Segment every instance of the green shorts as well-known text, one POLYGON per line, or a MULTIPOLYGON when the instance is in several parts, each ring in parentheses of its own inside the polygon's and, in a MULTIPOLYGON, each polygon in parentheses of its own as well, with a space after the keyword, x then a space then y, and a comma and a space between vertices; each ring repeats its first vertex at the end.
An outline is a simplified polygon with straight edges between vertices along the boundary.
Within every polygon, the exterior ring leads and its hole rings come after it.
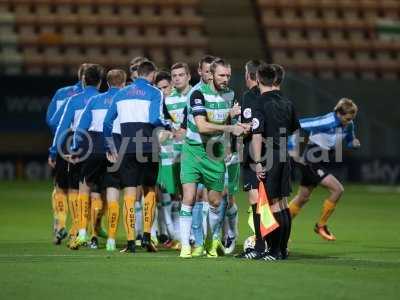
POLYGON ((216 160, 209 157, 206 152, 203 145, 192 145, 184 143, 182 148, 181 161, 181 171, 180 176, 182 184, 189 183, 202 183, 209 190, 220 192, 224 191, 225 164, 224 160, 216 160))
POLYGON ((175 195, 176 194, 181 193, 180 170, 180 163, 175 163, 171 165, 159 165, 159 171, 157 181, 161 188, 165 190, 167 193, 175 195))

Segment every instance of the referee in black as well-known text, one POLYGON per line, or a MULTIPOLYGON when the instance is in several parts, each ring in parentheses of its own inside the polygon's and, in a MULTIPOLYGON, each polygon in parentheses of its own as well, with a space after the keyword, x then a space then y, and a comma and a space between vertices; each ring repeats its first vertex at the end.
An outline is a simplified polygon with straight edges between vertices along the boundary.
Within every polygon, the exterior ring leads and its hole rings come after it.
MULTIPOLYGON (((252 130, 251 153, 254 163, 254 169, 258 178, 264 182, 266 190, 270 203, 271 209, 280 226, 267 236, 268 248, 262 255, 257 255, 257 258, 268 260, 287 259, 287 244, 289 239, 291 228, 291 218, 287 203, 287 198, 291 192, 289 156, 287 150, 287 138, 300 127, 293 104, 291 101, 284 97, 280 90, 280 86, 284 78, 284 70, 280 65, 262 63, 257 69, 256 75, 257 83, 260 93, 257 106, 252 121, 252 130)), ((259 228, 258 224, 254 227, 259 228)))
MULTIPOLYGON (((237 258, 254 259, 259 259, 265 253, 265 243, 261 237, 260 228, 260 217, 257 213, 258 190, 259 180, 255 171, 254 162, 250 153, 250 146, 252 138, 251 132, 243 137, 243 154, 241 168, 243 184, 243 189, 247 194, 249 202, 252 208, 253 217, 256 239, 255 249, 250 249, 238 255, 237 258)), ((258 104, 258 98, 260 94, 257 84, 256 75, 257 70, 261 63, 259 60, 250 60, 245 65, 245 80, 247 89, 243 94, 240 105, 241 107, 241 123, 252 123, 253 116, 258 104)))

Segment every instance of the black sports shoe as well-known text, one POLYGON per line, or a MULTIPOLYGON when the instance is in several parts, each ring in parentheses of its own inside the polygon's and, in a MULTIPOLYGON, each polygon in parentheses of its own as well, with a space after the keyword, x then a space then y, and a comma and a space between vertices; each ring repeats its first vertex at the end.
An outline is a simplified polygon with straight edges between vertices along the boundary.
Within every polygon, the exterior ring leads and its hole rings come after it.
POLYGON ((92 236, 89 246, 90 249, 98 249, 99 244, 98 239, 98 238, 94 236, 93 238, 92 236))
POLYGON ((157 237, 157 238, 159 242, 159 243, 163 244, 169 240, 168 236, 164 234, 162 234, 157 237))
POLYGON ((241 259, 258 260, 263 258, 264 252, 260 252, 254 249, 248 248, 250 249, 245 249, 247 250, 235 256, 237 258, 241 259))
POLYGON ((54 239, 54 241, 53 241, 55 245, 60 245, 63 239, 64 239, 68 236, 68 232, 64 229, 66 228, 61 228, 61 229, 56 231, 54 239))
POLYGON ((266 253, 265 251, 260 259, 266 261, 275 261, 283 258, 281 256, 280 254, 276 254, 269 252, 271 251, 266 251, 266 253))
POLYGON ((150 233, 144 233, 143 235, 142 244, 142 248, 144 248, 148 251, 146 252, 157 252, 158 250, 153 242, 152 242, 150 233))
POLYGON ((127 243, 126 247, 119 252, 124 253, 135 253, 136 251, 135 246, 136 248, 135 241, 136 240, 128 240, 127 243))

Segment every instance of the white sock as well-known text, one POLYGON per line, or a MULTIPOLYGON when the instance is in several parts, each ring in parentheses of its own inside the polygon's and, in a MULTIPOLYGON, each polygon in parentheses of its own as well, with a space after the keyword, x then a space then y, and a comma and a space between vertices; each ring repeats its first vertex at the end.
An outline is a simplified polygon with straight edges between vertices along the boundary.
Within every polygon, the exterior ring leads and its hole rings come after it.
POLYGON ((160 201, 157 205, 158 217, 158 227, 157 229, 160 235, 166 235, 168 236, 167 228, 166 225, 161 203, 160 201))
POLYGON ((135 204, 135 227, 136 235, 141 235, 143 234, 143 230, 142 213, 142 206, 140 201, 136 201, 135 204))
POLYGON ((202 211, 203 219, 202 218, 203 233, 205 238, 205 240, 208 234, 208 219, 209 207, 209 203, 205 201, 203 203, 202 211))
POLYGON ((188 205, 183 204, 181 205, 180 216, 180 228, 181 242, 182 246, 190 246, 190 241, 189 243, 191 229, 192 225, 192 211, 193 207, 188 205))
POLYGON ((79 229, 79 231, 78 235, 82 237, 85 237, 87 233, 86 230, 87 229, 79 229))
MULTIPOLYGON (((164 219, 168 234, 170 238, 171 239, 175 239, 175 230, 174 223, 172 217, 172 203, 170 194, 166 193, 162 193, 162 208, 164 219)), ((173 201, 176 202, 178 201, 173 201)))
POLYGON ((153 238, 157 238, 158 219, 158 211, 156 208, 154 212, 154 216, 153 223, 151 229, 151 237, 153 238))
POLYGON ((209 224, 210 232, 213 236, 211 237, 214 239, 218 239, 220 235, 220 230, 217 230, 217 227, 220 227, 220 216, 219 207, 216 207, 210 206, 208 217, 209 219, 209 224))
POLYGON ((238 221, 238 209, 236 204, 234 204, 227 210, 226 215, 226 216, 228 223, 228 236, 232 238, 235 238, 237 235, 238 231, 237 227, 238 221))
POLYGON ((174 235, 175 239, 180 240, 180 218, 179 214, 180 210, 180 201, 175 201, 175 200, 171 202, 171 216, 173 224, 174 231, 174 235))

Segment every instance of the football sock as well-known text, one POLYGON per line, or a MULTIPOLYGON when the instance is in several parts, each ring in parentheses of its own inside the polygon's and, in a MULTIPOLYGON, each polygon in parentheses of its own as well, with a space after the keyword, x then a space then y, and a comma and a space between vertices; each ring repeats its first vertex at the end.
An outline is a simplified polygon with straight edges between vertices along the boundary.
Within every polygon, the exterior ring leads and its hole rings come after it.
POLYGON ((113 239, 115 240, 116 238, 117 229, 119 217, 119 204, 117 200, 113 201, 108 202, 108 238, 113 239))
POLYGON ((327 199, 324 201, 323 208, 318 224, 319 226, 323 226, 326 225, 329 218, 335 209, 336 205, 336 203, 331 201, 330 199, 327 199))
POLYGON ((290 237, 291 229, 291 216, 290 212, 288 208, 287 208, 282 211, 281 211, 283 219, 284 219, 284 231, 282 236, 281 245, 281 252, 282 254, 286 253, 286 251, 288 247, 288 242, 290 237))
POLYGON ((220 227, 221 221, 221 206, 215 207, 214 207, 210 205, 209 212, 209 216, 208 214, 209 219, 209 223, 210 231, 212 234, 212 238, 213 240, 221 238, 220 237, 220 233, 221 225, 220 227))
POLYGON ((183 247, 187 247, 190 246, 190 242, 189 242, 192 223, 192 211, 193 207, 188 205, 182 204, 181 209, 179 214, 180 218, 179 222, 180 228, 181 243, 183 247))
POLYGON ((135 204, 135 227, 136 233, 142 235, 143 233, 143 220, 142 215, 143 217, 142 210, 142 205, 141 201, 136 201, 135 204))
POLYGON ((292 200, 289 205, 290 215, 291 213, 291 218, 292 218, 296 217, 299 213, 301 209, 301 207, 294 203, 294 201, 292 200))
POLYGON ((128 242, 129 241, 135 240, 135 211, 134 206, 135 200, 135 196, 131 195, 124 195, 124 201, 123 214, 125 230, 128 242))
POLYGON ((274 230, 270 233, 270 237, 269 241, 270 241, 269 249, 273 255, 279 255, 282 253, 280 252, 281 246, 281 242, 284 229, 283 227, 284 227, 282 215, 281 211, 277 212, 274 212, 273 214, 276 220, 279 225, 279 227, 274 230))
POLYGON ((203 237, 206 238, 208 234, 208 219, 209 207, 209 203, 205 201, 203 201, 202 210, 202 221, 203 233, 203 237))
POLYGON ((69 232, 69 236, 73 236, 77 235, 78 227, 79 223, 78 212, 78 193, 74 191, 70 191, 69 193, 68 191, 68 200, 69 210, 71 213, 71 228, 69 232))
POLYGON ((79 230, 80 234, 86 233, 89 211, 89 194, 85 193, 79 193, 78 196, 78 206, 79 230))
POLYGON ((97 228, 98 229, 99 229, 98 224, 100 223, 102 214, 103 206, 103 202, 100 196, 93 196, 91 199, 91 216, 90 220, 92 229, 92 235, 94 236, 98 236, 97 228))
POLYGON ((55 194, 55 200, 57 216, 57 229, 65 228, 68 208, 67 199, 67 195, 63 192, 58 190, 55 194))
POLYGON ((162 193, 162 201, 161 199, 162 208, 165 224, 167 228, 168 235, 170 239, 175 239, 175 230, 174 225, 172 219, 172 203, 170 194, 166 193, 162 193))
POLYGON ((256 238, 255 249, 259 252, 264 252, 265 250, 265 244, 263 239, 261 235, 260 226, 260 216, 257 212, 257 204, 252 204, 251 206, 252 208, 253 218, 255 234, 256 238))
POLYGON ((151 233, 152 224, 153 224, 156 205, 156 196, 154 191, 148 191, 144 199, 144 206, 143 213, 144 217, 143 224, 143 232, 146 233, 151 233))
POLYGON ((158 210, 156 205, 156 209, 154 211, 154 216, 153 221, 151 227, 151 237, 153 238, 157 238, 157 234, 159 223, 158 225, 158 220, 159 216, 158 215, 158 210))
POLYGON ((172 201, 171 204, 171 213, 172 221, 174 225, 175 238, 178 240, 180 240, 180 208, 181 202, 179 201, 172 201))
POLYGON ((202 213, 203 206, 203 202, 198 201, 195 204, 192 211, 192 230, 194 237, 195 243, 195 247, 202 246, 204 242, 204 236, 202 223, 203 219, 203 211, 202 213))
POLYGON ((56 188, 54 188, 52 192, 52 196, 51 197, 52 202, 53 220, 53 231, 56 231, 58 228, 58 215, 56 201, 56 188))
POLYGON ((236 204, 235 203, 230 207, 229 207, 226 213, 226 216, 228 224, 228 231, 227 233, 229 237, 233 238, 237 236, 237 232, 238 216, 238 209, 236 204))

